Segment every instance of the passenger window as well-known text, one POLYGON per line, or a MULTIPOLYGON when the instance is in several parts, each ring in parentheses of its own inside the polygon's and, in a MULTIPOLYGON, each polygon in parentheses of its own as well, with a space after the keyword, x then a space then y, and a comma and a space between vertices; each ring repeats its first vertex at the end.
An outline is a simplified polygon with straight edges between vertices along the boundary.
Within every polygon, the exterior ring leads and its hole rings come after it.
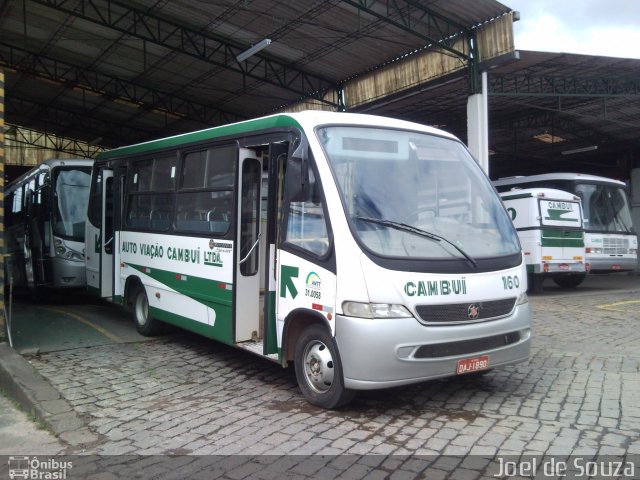
POLYGON ((173 196, 176 174, 176 154, 167 154, 166 155, 150 159, 141 160, 134 163, 129 181, 129 195, 126 222, 127 226, 136 229, 145 229, 159 231, 166 231, 170 229, 173 218, 173 196))
POLYGON ((180 187, 178 191, 176 204, 177 208, 175 228, 182 231, 221 236, 227 234, 230 228, 233 209, 233 191, 237 150, 236 145, 230 145, 185 153, 182 163, 182 170, 180 176, 180 187))
POLYGON ((179 192, 177 198, 177 207, 176 228, 180 230, 221 235, 225 234, 229 228, 231 219, 233 195, 231 191, 223 191, 219 192, 179 192))

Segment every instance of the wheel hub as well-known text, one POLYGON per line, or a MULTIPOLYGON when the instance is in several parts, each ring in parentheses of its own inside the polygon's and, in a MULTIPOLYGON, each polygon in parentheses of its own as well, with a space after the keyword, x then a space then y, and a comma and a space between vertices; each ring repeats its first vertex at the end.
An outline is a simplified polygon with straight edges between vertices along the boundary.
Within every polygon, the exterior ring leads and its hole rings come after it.
POLYGON ((307 382, 311 388, 317 392, 322 393, 330 389, 333 382, 334 374, 334 367, 332 355, 328 347, 320 341, 316 341, 309 344, 305 352, 305 370, 307 382))

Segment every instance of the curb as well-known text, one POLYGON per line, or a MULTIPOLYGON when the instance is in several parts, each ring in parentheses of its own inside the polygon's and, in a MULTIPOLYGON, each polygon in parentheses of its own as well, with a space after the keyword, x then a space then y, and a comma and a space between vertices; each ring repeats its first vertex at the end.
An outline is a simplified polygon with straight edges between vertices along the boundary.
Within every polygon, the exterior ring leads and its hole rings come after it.
POLYGON ((75 451, 85 451, 91 448, 99 439, 97 435, 91 432, 71 406, 49 382, 43 378, 25 358, 21 356, 6 343, 0 343, 0 387, 7 395, 18 403, 22 409, 32 415, 38 421, 42 423, 61 440, 69 445, 75 451))

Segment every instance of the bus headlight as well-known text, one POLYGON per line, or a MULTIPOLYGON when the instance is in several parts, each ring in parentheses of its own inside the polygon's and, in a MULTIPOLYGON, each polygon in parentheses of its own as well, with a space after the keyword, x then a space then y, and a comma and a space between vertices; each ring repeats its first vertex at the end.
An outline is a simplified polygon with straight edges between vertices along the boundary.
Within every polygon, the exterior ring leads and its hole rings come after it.
POLYGON ((369 303, 353 302, 347 301, 342 304, 344 315, 363 318, 408 318, 413 316, 403 305, 395 304, 383 304, 369 303))
POLYGON ((83 254, 72 249, 66 246, 62 239, 56 238, 54 242, 56 256, 68 260, 78 262, 83 262, 84 258, 83 254))
POLYGON ((523 305, 528 303, 528 297, 526 293, 527 292, 521 292, 518 297, 516 302, 516 306, 523 305))

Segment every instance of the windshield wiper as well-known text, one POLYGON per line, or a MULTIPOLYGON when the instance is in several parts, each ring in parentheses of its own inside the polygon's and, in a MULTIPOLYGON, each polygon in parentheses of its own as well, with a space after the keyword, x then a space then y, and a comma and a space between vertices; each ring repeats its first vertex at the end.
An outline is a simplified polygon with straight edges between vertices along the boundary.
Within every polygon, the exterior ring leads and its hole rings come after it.
POLYGON ((362 221, 368 222, 390 227, 398 230, 407 232, 436 241, 443 241, 453 247, 476 268, 478 268, 478 263, 460 247, 451 241, 441 236, 404 223, 390 220, 359 216, 357 215, 355 218, 362 221))

